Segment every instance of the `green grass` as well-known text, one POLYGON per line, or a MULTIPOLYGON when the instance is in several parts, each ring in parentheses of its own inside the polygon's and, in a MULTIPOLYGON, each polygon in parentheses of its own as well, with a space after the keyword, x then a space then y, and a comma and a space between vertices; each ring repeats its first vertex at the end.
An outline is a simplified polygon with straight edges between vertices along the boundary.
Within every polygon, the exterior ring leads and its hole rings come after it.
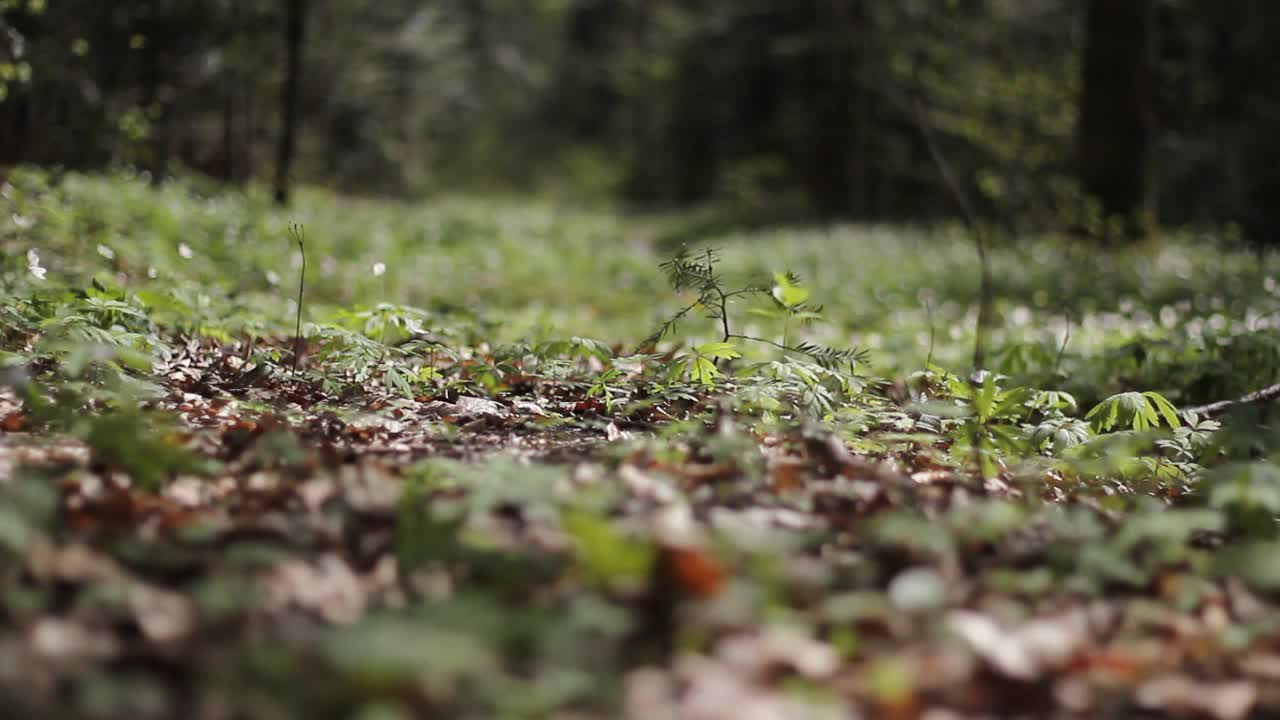
MULTIPOLYGON (((657 267, 664 258, 652 242, 683 222, 680 218, 638 218, 506 200, 443 197, 410 204, 355 199, 314 191, 300 192, 296 207, 286 212, 271 207, 264 192, 220 193, 191 182, 170 182, 156 189, 134 178, 67 176, 53 189, 39 175, 18 172, 9 179, 9 212, 0 218, 0 240, 5 251, 4 284, 15 294, 31 283, 24 252, 35 247, 52 277, 83 286, 95 273, 107 273, 129 288, 196 293, 187 303, 204 306, 206 329, 283 331, 291 324, 300 258, 286 232, 291 221, 305 225, 309 262, 306 309, 309 320, 327 320, 336 309, 395 302, 480 321, 489 342, 585 337, 632 346, 680 305, 657 267)), ((1277 323, 1280 261, 1189 234, 1170 233, 1132 248, 1105 252, 1084 240, 1056 237, 1004 238, 992 252, 996 302, 992 368, 1042 381, 1058 366, 1058 382, 1090 398, 1131 387, 1158 388, 1185 403, 1223 398, 1272 381, 1280 361, 1255 339, 1277 323), (1058 358, 1067 328, 1070 342, 1058 358)), ((720 249, 725 276, 742 283, 771 277, 777 271, 795 271, 825 308, 823 321, 803 330, 803 339, 870 349, 876 373, 897 377, 921 368, 930 354, 938 365, 963 369, 971 360, 979 274, 973 244, 956 228, 838 226, 827 228, 782 228, 703 238, 702 243, 720 249)), ((780 339, 781 327, 742 314, 742 330, 780 339)), ((713 323, 693 322, 682 326, 690 342, 717 339, 713 323)))

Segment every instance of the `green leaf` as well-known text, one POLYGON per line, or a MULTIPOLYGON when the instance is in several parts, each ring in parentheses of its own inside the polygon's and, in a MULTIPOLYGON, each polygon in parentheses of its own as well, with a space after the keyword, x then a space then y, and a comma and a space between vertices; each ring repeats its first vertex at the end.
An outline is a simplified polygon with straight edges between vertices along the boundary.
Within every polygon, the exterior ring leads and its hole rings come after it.
POLYGON ((714 385, 715 379, 721 375, 713 362, 705 357, 698 356, 694 359, 691 371, 694 380, 706 386, 714 385))
POLYGON ((575 543, 577 560, 588 576, 604 584, 624 583, 636 587, 647 579, 654 557, 654 551, 650 545, 622 536, 606 518, 581 511, 571 511, 563 518, 564 527, 575 543))
POLYGON ((735 344, 730 342, 715 342, 703 344, 695 348, 695 352, 700 356, 705 358, 720 359, 734 359, 742 357, 735 344))
POLYGON ((775 284, 772 290, 772 297, 783 306, 790 309, 795 308, 808 300, 810 296, 809 290, 796 284, 791 276, 785 273, 777 272, 774 276, 775 284))
POLYGON ((384 381, 388 388, 396 392, 405 397, 412 398, 415 394, 413 386, 414 376, 408 371, 392 365, 388 365, 385 369, 384 374, 384 381))
POLYGON ((1272 541, 1233 546, 1224 550, 1215 558, 1214 565, 1215 575, 1226 578, 1238 578, 1253 589, 1268 592, 1280 590, 1280 542, 1272 541))
POLYGON ((1176 428, 1182 426, 1176 409, 1168 400, 1158 393, 1148 391, 1144 393, 1136 392, 1128 392, 1114 395, 1102 401, 1087 414, 1085 419, 1090 420, 1096 432, 1107 432, 1122 424, 1129 425, 1133 430, 1142 431, 1160 427, 1162 417, 1169 428, 1176 428))
POLYGON ((769 319, 779 320, 787 317, 787 311, 770 308, 753 308, 748 310, 748 314, 769 319))
POLYGON ((1142 394, 1147 401, 1149 407, 1158 412, 1163 416, 1169 428, 1179 428, 1182 424, 1176 407, 1167 399, 1162 395, 1153 391, 1149 391, 1142 394))

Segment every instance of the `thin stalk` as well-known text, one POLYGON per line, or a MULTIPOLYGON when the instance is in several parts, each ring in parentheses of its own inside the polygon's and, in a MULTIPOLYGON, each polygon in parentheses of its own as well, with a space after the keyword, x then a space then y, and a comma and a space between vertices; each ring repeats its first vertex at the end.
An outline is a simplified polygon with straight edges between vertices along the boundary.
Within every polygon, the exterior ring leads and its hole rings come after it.
POLYGON ((290 236, 298 246, 301 258, 301 265, 297 301, 295 333, 292 363, 292 372, 296 375, 302 348, 302 338, 301 323, 302 319, 306 269, 305 232, 303 226, 296 224, 291 224, 289 228, 290 236))
POLYGON ((945 183, 951 191, 961 210, 968 230, 974 240, 980 267, 980 292, 973 365, 975 370, 983 369, 985 363, 987 335, 990 326, 993 302, 993 286, 985 232, 979 220, 977 212, 943 152, 925 115, 923 104, 915 97, 913 105, 915 118, 929 152, 945 183))

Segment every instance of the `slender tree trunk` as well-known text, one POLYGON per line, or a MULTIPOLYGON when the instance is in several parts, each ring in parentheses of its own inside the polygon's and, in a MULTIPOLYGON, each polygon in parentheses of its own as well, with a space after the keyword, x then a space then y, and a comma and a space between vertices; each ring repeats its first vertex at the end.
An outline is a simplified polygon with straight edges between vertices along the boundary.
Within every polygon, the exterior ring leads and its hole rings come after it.
POLYGON ((223 68, 222 87, 223 95, 221 113, 222 137, 222 162, 220 170, 223 181, 229 184, 237 181, 240 177, 236 157, 236 102, 240 79, 232 57, 232 44, 236 35, 240 28, 240 0, 231 0, 228 30, 222 40, 224 57, 228 58, 223 68))
POLYGON ((1151 45, 1153 40, 1153 6, 1151 0, 1088 0, 1085 9, 1086 46, 1083 70, 1083 91, 1081 99, 1081 127, 1078 152, 1080 179, 1086 196, 1096 200, 1107 218, 1121 217, 1132 224, 1146 207, 1148 193, 1147 172, 1150 132, 1151 45))
POLYGON ((163 181, 168 169, 168 150, 172 108, 161 98, 161 85, 163 81, 164 49, 161 44, 162 25, 153 18, 158 9, 153 3, 149 8, 152 14, 149 22, 142 27, 146 42, 142 62, 143 110, 151 121, 151 135, 146 141, 145 161, 153 185, 158 185, 163 181))
POLYGON ((628 6, 628 29, 624 60, 628 78, 626 121, 628 176, 626 183, 626 194, 640 203, 652 203, 659 194, 660 181, 656 179, 658 172, 654 165, 655 150, 652 129, 652 90, 649 77, 644 64, 649 42, 650 0, 632 0, 628 6))
POLYGON ((286 13, 285 22, 286 74, 281 93, 281 122, 278 146, 274 198, 280 206, 288 203, 290 191, 290 172, 296 151, 298 127, 300 120, 300 98, 305 32, 306 0, 285 0, 286 13))
POLYGON ((867 213, 868 168, 863 154, 866 129, 864 101, 855 78, 861 54, 862 29, 867 17, 863 0, 812 0, 810 34, 818 40, 812 51, 811 64, 814 80, 809 99, 812 115, 810 191, 820 212, 828 216, 861 216, 867 213))
POLYGON ((845 18, 849 62, 843 76, 846 90, 852 106, 851 143, 853 155, 850 159, 852 192, 851 209, 855 217, 862 219, 873 217, 878 213, 875 201, 876 167, 873 163, 872 135, 873 131, 872 99, 863 82, 867 63, 872 54, 868 44, 874 36, 871 11, 865 0, 853 0, 845 18))

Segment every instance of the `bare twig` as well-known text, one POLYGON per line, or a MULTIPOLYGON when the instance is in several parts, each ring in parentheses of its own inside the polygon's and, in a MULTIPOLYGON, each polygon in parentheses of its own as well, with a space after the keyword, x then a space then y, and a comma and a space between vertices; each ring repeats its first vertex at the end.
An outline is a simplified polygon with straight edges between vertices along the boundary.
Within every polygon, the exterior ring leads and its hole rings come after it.
POLYGON ((290 236, 298 246, 301 257, 301 264, 297 302, 295 334, 292 363, 292 371, 296 374, 302 349, 302 337, 301 324, 303 308, 303 300, 305 284, 306 261, 305 242, 305 231, 302 225, 292 223, 289 227, 290 236))
POLYGON ((1248 394, 1238 399, 1220 401, 1182 410, 1187 413, 1193 413, 1201 417, 1213 417, 1219 415, 1235 406, 1267 402, 1280 398, 1280 384, 1276 384, 1248 394))
POLYGON ((925 116, 924 107, 917 96, 913 101, 914 116, 930 154, 942 177, 960 207, 968 230, 974 239, 980 265, 980 292, 973 365, 975 369, 982 369, 985 363, 987 335, 991 321, 993 294, 991 272, 987 249, 986 235, 974 206, 941 149, 925 116))
POLYGON ((936 325, 934 321, 932 303, 926 299, 924 303, 930 328, 929 348, 924 369, 927 371, 932 366, 935 348, 936 334, 936 325))
POLYGON ((711 250, 707 248, 706 255, 709 271, 709 281, 708 285, 716 292, 719 298, 719 312, 723 333, 723 338, 722 342, 727 342, 731 337, 728 315, 728 298, 718 282, 716 280, 714 273, 714 267, 713 254, 711 250))
POLYGON ((1066 317, 1065 333, 1057 354, 1055 360, 1052 370, 1052 375, 1056 376, 1058 373, 1069 342, 1071 337, 1071 332, 1073 321, 1072 313, 1068 310, 1066 317))
POLYGON ((784 351, 797 352, 797 349, 782 343, 764 338, 760 338, 752 336, 737 334, 730 334, 725 337, 725 340, 736 339, 758 342, 769 345, 784 351))

